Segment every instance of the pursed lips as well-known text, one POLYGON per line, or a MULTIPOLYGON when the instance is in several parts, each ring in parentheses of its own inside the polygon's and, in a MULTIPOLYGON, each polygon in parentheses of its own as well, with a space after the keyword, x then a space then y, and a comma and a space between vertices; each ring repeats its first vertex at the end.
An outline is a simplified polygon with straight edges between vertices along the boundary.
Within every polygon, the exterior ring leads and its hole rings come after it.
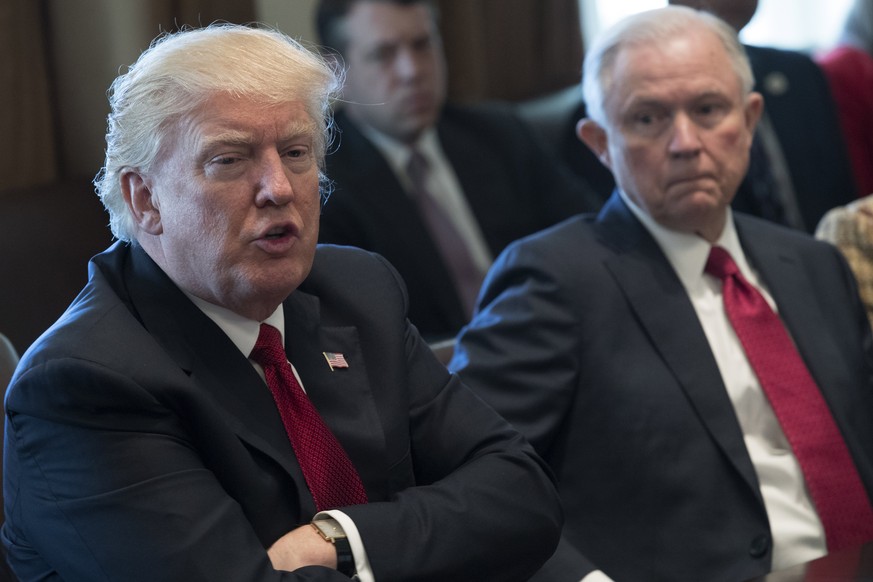
POLYGON ((717 182, 714 176, 708 173, 697 174, 677 177, 669 180, 668 183, 668 187, 672 187, 687 184, 693 184, 693 183, 706 181, 713 182, 717 182))

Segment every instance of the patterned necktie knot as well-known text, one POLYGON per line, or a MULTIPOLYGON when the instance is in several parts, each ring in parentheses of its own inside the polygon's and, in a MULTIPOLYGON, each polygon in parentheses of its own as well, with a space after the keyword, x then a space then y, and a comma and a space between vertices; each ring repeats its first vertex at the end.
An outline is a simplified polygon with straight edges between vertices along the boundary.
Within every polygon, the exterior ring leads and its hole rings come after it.
POLYGON ((280 333, 276 328, 268 324, 264 323, 260 325, 260 332, 256 344, 251 353, 250 358, 265 368, 271 366, 284 365, 287 361, 280 333))
POLYGON ((708 274, 723 280, 730 276, 736 275, 739 271, 737 266, 728 252, 723 247, 713 246, 708 257, 704 271, 708 274))

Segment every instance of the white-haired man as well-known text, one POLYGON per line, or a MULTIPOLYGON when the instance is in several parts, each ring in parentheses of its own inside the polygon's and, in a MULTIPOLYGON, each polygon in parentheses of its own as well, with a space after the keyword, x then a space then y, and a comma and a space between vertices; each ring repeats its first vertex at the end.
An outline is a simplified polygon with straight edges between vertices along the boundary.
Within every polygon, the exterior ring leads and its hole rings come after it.
POLYGON ((6 520, 1 533, 12 569, 20 580, 204 581, 331 580, 524 580, 552 553, 562 516, 550 477, 524 439, 445 370, 406 319, 407 296, 396 272, 380 257, 354 249, 316 248, 328 106, 338 78, 324 60, 278 32, 220 24, 167 36, 155 44, 113 86, 106 164, 97 186, 119 242, 91 261, 89 283, 62 318, 23 357, 7 397, 4 483, 6 520))
POLYGON ((873 539, 873 409, 871 333, 850 272, 836 249, 799 232, 731 211, 730 203, 746 171, 753 133, 763 105, 735 32, 715 17, 683 7, 669 7, 628 17, 595 40, 586 57, 583 87, 590 117, 578 123, 579 136, 613 172, 618 188, 599 215, 575 218, 507 248, 488 275, 475 318, 461 333, 451 369, 525 434, 557 473, 566 519, 562 543, 536 580, 575 581, 602 573, 618 581, 745 580, 873 539))

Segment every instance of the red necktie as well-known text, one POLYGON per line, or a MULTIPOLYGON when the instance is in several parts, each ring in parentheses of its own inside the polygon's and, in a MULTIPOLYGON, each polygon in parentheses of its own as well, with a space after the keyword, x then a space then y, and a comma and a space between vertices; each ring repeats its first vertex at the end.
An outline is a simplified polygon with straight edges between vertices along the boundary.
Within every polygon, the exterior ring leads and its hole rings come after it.
POLYGON ((263 367, 267 384, 271 391, 278 408, 288 436, 318 510, 320 511, 333 508, 366 503, 367 497, 359 476, 342 446, 326 425, 297 381, 287 358, 279 331, 268 324, 261 324, 259 337, 250 357, 263 367))
POLYGON ((484 278, 483 272, 476 266, 469 249, 461 237, 457 228, 426 187, 426 179, 429 169, 427 159, 417 150, 412 147, 407 167, 407 173, 412 183, 414 196, 429 232, 450 271, 463 306, 468 317, 472 314, 481 284, 484 278))
POLYGON ((829 552, 873 539, 873 511, 867 493, 829 408, 781 321, 763 297, 742 275, 728 252, 720 247, 712 247, 704 272, 722 280, 724 307, 734 329, 802 469, 809 492, 825 530, 829 552))

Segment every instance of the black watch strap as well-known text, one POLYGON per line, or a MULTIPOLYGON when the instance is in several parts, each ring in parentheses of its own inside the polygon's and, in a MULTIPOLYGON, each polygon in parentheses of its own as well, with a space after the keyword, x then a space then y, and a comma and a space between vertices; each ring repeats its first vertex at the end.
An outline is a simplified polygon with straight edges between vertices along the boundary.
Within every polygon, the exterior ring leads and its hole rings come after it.
POLYGON ((356 570, 354 557, 352 553, 350 544, 347 538, 339 538, 334 540, 334 544, 337 555, 337 571, 351 578, 356 575, 356 570))
POLYGON ((337 571, 357 581, 355 561, 350 544, 345 533, 339 523, 331 517, 324 517, 312 521, 311 525, 325 540, 333 544, 335 549, 337 560, 337 571))

